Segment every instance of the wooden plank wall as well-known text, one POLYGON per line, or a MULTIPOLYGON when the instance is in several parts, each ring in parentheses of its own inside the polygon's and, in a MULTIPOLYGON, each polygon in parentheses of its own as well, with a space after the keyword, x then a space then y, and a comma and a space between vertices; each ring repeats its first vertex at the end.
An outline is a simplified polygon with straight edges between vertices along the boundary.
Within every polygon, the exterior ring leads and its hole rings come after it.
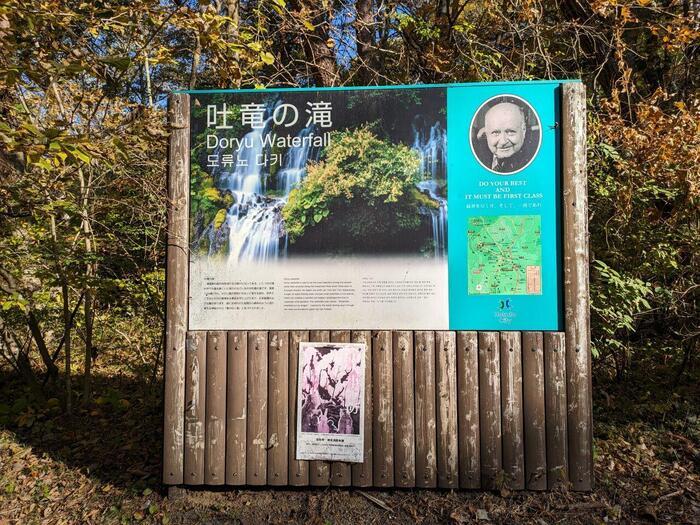
POLYGON ((501 488, 543 490, 572 482, 569 465, 576 461, 569 446, 566 343, 564 333, 521 332, 371 331, 313 331, 188 332, 183 415, 186 437, 183 456, 185 485, 357 486, 365 487, 497 489, 501 488), (361 464, 295 460, 298 347, 301 341, 366 342, 365 461, 361 464))

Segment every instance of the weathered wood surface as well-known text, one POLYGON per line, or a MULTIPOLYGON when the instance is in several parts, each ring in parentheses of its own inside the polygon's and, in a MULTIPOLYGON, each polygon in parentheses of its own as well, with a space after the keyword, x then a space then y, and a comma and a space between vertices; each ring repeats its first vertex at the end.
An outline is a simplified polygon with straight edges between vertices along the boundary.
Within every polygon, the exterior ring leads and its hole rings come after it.
POLYGON ((248 485, 265 485, 267 481, 267 450, 268 436, 267 431, 268 393, 268 333, 264 331, 250 331, 248 335, 248 380, 247 443, 246 466, 246 477, 248 485))
POLYGON ((569 475, 567 433, 567 402, 565 350, 564 335, 559 333, 544 333, 545 396, 547 467, 547 482, 550 489, 566 483, 569 475))
POLYGON ((564 262, 564 301, 566 344, 568 419, 569 475, 573 490, 591 490, 593 486, 591 353, 590 343, 588 219, 586 160, 586 93, 584 83, 567 83, 562 86, 562 156, 563 165, 562 182, 563 197, 562 201, 564 240, 563 246, 564 262))
POLYGON ((459 464, 460 487, 468 489, 478 489, 480 485, 481 470, 480 459, 479 390, 478 332, 457 332, 457 365, 459 464))
POLYGON ((268 468, 267 475, 268 485, 283 486, 288 484, 288 387, 289 364, 288 360, 289 348, 289 335, 287 331, 273 331, 269 333, 268 350, 268 363, 269 369, 268 376, 268 468))
POLYGON ((455 332, 441 332, 436 332, 436 381, 437 403, 436 409, 437 415, 437 452, 438 486, 442 488, 459 488, 457 417, 457 379, 456 356, 456 339, 455 332))
POLYGON ((242 331, 228 332, 227 347, 227 399, 226 412, 227 416, 226 435, 226 484, 231 485, 246 485, 247 415, 247 352, 248 342, 247 333, 242 331))
POLYGON ((184 483, 190 485, 197 485, 204 484, 204 460, 206 380, 206 332, 191 332, 187 334, 186 353, 185 404, 185 438, 184 461, 184 483))
POLYGON ((297 406, 297 396, 299 345, 300 342, 309 341, 309 331, 291 331, 290 336, 289 375, 289 395, 288 397, 289 409, 288 419, 289 423, 289 484, 293 486, 305 486, 309 484, 309 462, 296 459, 297 406))
POLYGON ((182 484, 184 479, 185 366, 186 362, 185 350, 188 319, 188 251, 189 173, 190 146, 189 119, 189 95, 183 94, 170 95, 168 114, 171 132, 168 159, 168 215, 166 277, 166 317, 164 379, 163 483, 168 484, 182 484))
MULTIPOLYGON (((313 486, 328 486, 330 483, 330 462, 326 461, 310 461, 310 484, 313 486)), ((310 333, 310 342, 330 342, 330 332, 326 330, 312 330, 310 333)))
POLYGON ((546 464, 545 390, 544 355, 543 333, 539 332, 523 332, 522 336, 523 413, 525 449, 525 481, 527 490, 543 490, 547 488, 546 464))
POLYGON ((480 437, 481 452, 480 456, 481 466, 481 488, 492 490, 497 488, 497 482, 502 470, 501 408, 500 366, 499 343, 499 334, 495 332, 480 332, 478 337, 479 351, 479 390, 480 394, 479 411, 481 436, 480 437))
POLYGON ((484 332, 294 331, 192 332, 187 334, 186 367, 186 404, 183 410, 187 438, 183 452, 186 485, 330 485, 368 487, 426 487, 495 489, 505 485, 511 488, 541 490, 569 483, 566 343, 564 333, 518 332, 484 332), (368 341, 365 381, 365 461, 359 464, 296 461, 296 408, 299 341, 368 341), (198 422, 203 423, 203 436, 198 434, 198 422))
POLYGON ((373 482, 376 487, 394 487, 394 469, 393 458, 394 452, 393 403, 392 337, 390 331, 380 331, 372 333, 373 345, 372 365, 373 387, 373 482))
POLYGON ((437 486, 437 443, 435 361, 435 336, 433 331, 416 331, 414 345, 415 365, 415 425, 416 447, 416 487, 431 488, 437 486))
POLYGON ((225 481, 226 422, 226 407, 227 337, 225 332, 221 331, 207 332, 206 343, 206 409, 205 468, 205 483, 209 485, 223 485, 225 481))
POLYGON ((404 488, 416 486, 416 460, 414 414, 415 409, 414 392, 414 368, 413 335, 412 331, 395 331, 393 335, 393 386, 394 408, 394 477, 396 486, 404 488))
POLYGON ((502 453, 503 467, 505 474, 505 485, 516 490, 521 490, 525 488, 524 444, 523 431, 522 371, 521 340, 520 332, 500 332, 500 350, 502 421, 502 453))
POLYGON ((358 487, 371 487, 373 478, 373 440, 372 425, 373 421, 372 414, 372 339, 370 331, 353 331, 351 335, 352 342, 357 343, 364 343, 366 346, 364 375, 365 373, 364 410, 364 449, 363 453, 364 461, 360 464, 353 464, 351 468, 352 474, 352 485, 358 487))
MULTIPOLYGON (((335 461, 331 463, 331 485, 336 486, 350 486, 352 481, 351 468, 351 463, 335 461)), ((331 342, 350 342, 350 331, 346 330, 339 331, 332 331, 330 334, 330 338, 331 342)))

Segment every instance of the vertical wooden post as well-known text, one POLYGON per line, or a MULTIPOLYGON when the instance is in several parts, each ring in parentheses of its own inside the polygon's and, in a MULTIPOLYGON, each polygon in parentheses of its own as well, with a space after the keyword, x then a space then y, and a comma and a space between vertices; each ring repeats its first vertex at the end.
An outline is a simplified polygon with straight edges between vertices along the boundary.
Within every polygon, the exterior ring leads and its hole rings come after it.
POLYGON ((547 476, 548 488, 552 489, 566 483, 568 476, 567 416, 566 369, 564 336, 560 333, 544 333, 545 396, 547 463, 547 476))
POLYGON ((188 257, 189 167, 190 143, 189 94, 176 94, 170 96, 168 113, 171 132, 169 148, 168 173, 168 215, 166 281, 166 312, 164 413, 163 483, 171 485, 183 483, 184 463, 185 364, 185 352, 188 304, 188 257))
MULTIPOLYGON (((310 485, 315 486, 328 486, 330 483, 330 461, 316 461, 310 461, 310 471, 309 473, 310 485)), ((330 338, 330 332, 326 330, 312 330, 310 333, 310 338, 311 342, 329 342, 330 338)))
POLYGON ((352 342, 357 343, 363 343, 366 345, 365 362, 365 372, 364 429, 364 460, 362 464, 353 464, 351 468, 352 472, 352 485, 358 487, 368 487, 372 486, 373 475, 372 418, 372 343, 371 332, 367 331, 353 331, 351 335, 352 342))
POLYGON ((584 84, 576 82, 563 84, 562 111, 563 211, 564 245, 564 284, 568 415, 569 477, 574 490, 593 490, 591 357, 590 344, 588 219, 586 162, 586 94, 584 84))
POLYGON ((225 483, 226 416, 226 406, 227 341, 225 332, 207 332, 206 357, 206 434, 205 457, 205 483, 209 485, 221 485, 225 483))
POLYGON ((457 418, 457 387, 456 342, 455 332, 436 331, 436 380, 437 402, 437 452, 438 486, 442 488, 459 488, 457 418))
POLYGON ((523 376, 523 409, 525 452, 525 481, 527 490, 545 490, 547 486, 546 464, 545 388, 543 333, 539 332, 524 332, 522 348, 523 376))
POLYGON ((373 479, 375 487, 392 487, 394 483, 393 448, 394 444, 393 429, 393 393, 392 386, 393 382, 392 365, 392 341, 391 332, 387 331, 373 332, 372 367, 373 386, 372 390, 373 402, 373 479))
POLYGON ((284 331, 272 331, 269 335, 269 345, 268 356, 269 370, 268 393, 268 433, 269 437, 268 464, 268 472, 267 476, 269 485, 283 486, 288 484, 288 376, 289 372, 288 355, 288 345, 289 341, 288 332, 284 331))
POLYGON ((458 392, 458 418, 460 487, 470 489, 480 489, 480 436, 479 413, 479 383, 478 360, 478 337, 477 332, 457 332, 457 370, 458 392))
POLYGON ((290 335, 289 376, 289 465, 288 474, 289 472, 289 483, 293 486, 305 486, 309 484, 309 461, 296 460, 297 414, 297 396, 299 345, 300 342, 309 341, 309 331, 292 331, 290 335))
POLYGON ((414 413, 415 409, 414 398, 414 372, 413 333, 409 331, 394 331, 393 336, 393 375, 394 419, 395 423, 394 433, 395 445, 394 449, 395 485, 399 487, 414 487, 416 482, 416 459, 414 413))
POLYGON ((481 437, 481 484, 484 489, 492 490, 497 488, 497 479, 501 475, 502 465, 501 410, 501 402, 499 344, 499 334, 495 332, 479 332, 478 338, 479 350, 479 385, 480 399, 479 406, 481 437))
MULTIPOLYGON (((337 461, 331 463, 331 484, 335 486, 350 486, 352 480, 351 475, 351 467, 350 463, 337 461)), ((330 338, 332 342, 350 342, 350 331, 346 330, 339 331, 332 331, 330 334, 330 338)))
POLYGON ((516 490, 521 490, 525 488, 525 478, 523 424, 522 379, 521 332, 500 332, 501 385, 502 417, 502 445, 503 467, 507 477, 507 482, 510 487, 516 490))
POLYGON ((226 411, 227 415, 226 442, 226 484, 231 485, 244 485, 246 481, 247 403, 247 354, 248 342, 246 332, 238 331, 228 332, 227 353, 227 398, 226 411))
POLYGON ((247 403, 248 407, 247 436, 246 471, 248 485, 266 485, 267 471, 267 453, 268 435, 267 431, 268 393, 268 360, 267 331, 250 331, 248 335, 248 394, 247 403))
POLYGON ((416 487, 431 488, 437 486, 437 453, 436 420, 435 345, 434 331, 417 331, 415 335, 414 353, 415 357, 415 405, 416 463, 416 487))
POLYGON ((204 484, 205 407, 206 397, 206 332, 189 332, 187 335, 185 401, 186 402, 185 421, 184 477, 184 483, 190 485, 199 485, 204 484))

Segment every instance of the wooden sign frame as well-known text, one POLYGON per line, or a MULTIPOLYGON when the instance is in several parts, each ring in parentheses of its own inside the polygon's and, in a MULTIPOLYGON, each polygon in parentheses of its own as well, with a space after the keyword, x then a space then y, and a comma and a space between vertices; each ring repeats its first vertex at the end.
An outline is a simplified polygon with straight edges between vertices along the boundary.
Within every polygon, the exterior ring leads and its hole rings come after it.
POLYGON ((163 480, 166 485, 230 485, 400 487, 494 489, 507 486, 513 489, 545 490, 565 484, 575 490, 591 491, 594 481, 589 297, 586 154, 586 94, 581 82, 561 84, 564 332, 336 331, 187 331, 189 227, 190 95, 173 93, 169 98, 168 239, 167 243, 163 480), (368 350, 365 389, 365 462, 361 464, 295 460, 296 378, 298 343, 305 340, 366 342, 368 350))

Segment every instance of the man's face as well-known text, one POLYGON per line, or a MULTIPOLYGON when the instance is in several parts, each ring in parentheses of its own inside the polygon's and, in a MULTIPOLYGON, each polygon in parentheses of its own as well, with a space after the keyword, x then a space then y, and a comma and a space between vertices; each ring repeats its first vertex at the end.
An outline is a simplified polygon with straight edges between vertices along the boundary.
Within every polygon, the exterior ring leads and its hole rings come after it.
POLYGON ((486 113, 485 120, 485 128, 488 145, 491 152, 499 159, 507 158, 518 152, 522 148, 525 136, 525 123, 521 112, 515 104, 509 103, 500 103, 493 107, 486 113))

